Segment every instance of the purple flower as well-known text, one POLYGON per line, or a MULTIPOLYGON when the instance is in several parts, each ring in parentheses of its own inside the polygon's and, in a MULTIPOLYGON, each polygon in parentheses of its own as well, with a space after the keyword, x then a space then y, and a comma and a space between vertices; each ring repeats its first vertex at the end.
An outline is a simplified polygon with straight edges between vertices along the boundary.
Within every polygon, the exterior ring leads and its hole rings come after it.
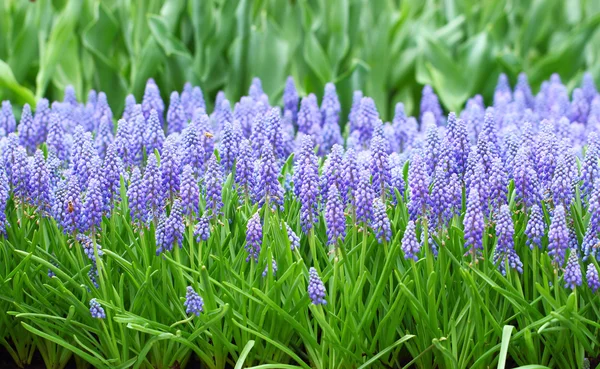
POLYGON ((342 146, 335 144, 333 147, 323 166, 321 181, 321 188, 323 201, 327 202, 327 194, 329 189, 332 185, 336 186, 340 193, 344 193, 345 185, 343 178, 343 159, 344 151, 342 146))
POLYGON ((566 220, 565 209, 563 205, 559 205, 554 209, 554 213, 548 234, 548 254, 551 258, 556 268, 563 265, 565 259, 565 255, 569 240, 569 233, 566 220))
POLYGON ((341 106, 337 94, 335 85, 332 83, 326 83, 324 93, 320 109, 322 117, 325 117, 327 110, 332 110, 333 114, 335 118, 333 119, 336 123, 339 119, 339 115, 341 111, 341 106))
POLYGON ((301 205, 301 223, 303 231, 307 233, 311 230, 313 226, 318 220, 318 212, 317 208, 318 200, 317 196, 319 192, 318 186, 319 182, 318 173, 318 160, 313 151, 313 146, 311 136, 303 136, 301 140, 301 147, 297 157, 294 169, 294 185, 295 193, 299 200, 301 205))
POLYGON ((373 179, 373 188, 376 195, 384 201, 389 188, 391 187, 391 171, 389 163, 389 157, 388 153, 389 147, 386 140, 384 140, 380 135, 374 135, 371 144, 371 153, 372 157, 371 166, 371 172, 373 179))
POLYGON ((327 227, 327 234, 328 244, 337 247, 337 242, 339 238, 343 243, 346 231, 344 208, 337 186, 332 184, 329 188, 325 213, 325 220, 327 227))
POLYGON ((392 234, 391 228, 391 224, 386 212, 386 206, 380 198, 376 198, 373 202, 373 219, 372 217, 371 227, 375 233, 377 239, 379 243, 386 242, 390 242, 392 234))
POLYGON ((89 301, 90 309, 90 313, 92 318, 99 319, 105 319, 106 315, 104 310, 101 305, 97 302, 95 298, 93 298, 89 301))
POLYGON ((199 213, 199 196, 200 196, 198 184, 196 178, 194 177, 192 169, 190 165, 185 165, 181 174, 180 183, 180 194, 182 202, 183 208, 183 212, 184 216, 192 217, 194 215, 199 213))
POLYGON ((565 160, 565 155, 561 155, 558 160, 552 181, 551 189, 553 197, 554 204, 563 204, 565 207, 569 207, 573 199, 573 190, 572 186, 573 180, 570 175, 568 166, 565 160))
POLYGON ((300 247, 300 239, 288 224, 284 222, 286 227, 287 236, 290 243, 290 249, 293 251, 298 248, 300 247))
POLYGON ((37 102, 33 125, 36 131, 35 134, 35 141, 36 145, 42 144, 46 139, 48 131, 50 112, 48 99, 42 98, 37 102))
POLYGON ((9 198, 9 191, 8 180, 4 169, 0 164, 0 235, 6 236, 6 227, 11 225, 6 221, 6 210, 7 202, 9 198))
POLYGON ((14 196, 19 200, 24 202, 29 198, 30 190, 29 182, 31 174, 27 153, 23 146, 19 146, 13 151, 12 174, 11 183, 14 196))
POLYGON ((90 132, 85 132, 81 126, 78 126, 75 131, 74 135, 73 144, 71 150, 71 168, 73 172, 77 176, 82 189, 85 189, 94 169, 92 160, 97 154, 93 147, 92 136, 90 132))
POLYGON ((165 135, 160 121, 159 116, 156 110, 151 110, 147 118, 146 129, 144 136, 144 144, 146 148, 146 153, 153 153, 156 149, 160 153, 162 150, 165 139, 165 135))
POLYGON ((423 121, 423 117, 426 112, 431 112, 435 119, 436 124, 442 124, 443 120, 442 110, 437 96, 433 91, 432 87, 428 85, 425 85, 422 91, 422 96, 420 104, 420 120, 423 121))
POLYGON ((200 217, 194 229, 194 235, 195 237, 197 242, 205 241, 209 239, 210 235, 210 225, 209 218, 205 215, 201 217, 200 217))
POLYGON ((262 230, 261 220, 257 211, 248 221, 247 223, 246 240, 246 244, 245 248, 248 254, 246 260, 248 263, 252 258, 256 262, 258 262, 258 258, 260 253, 262 242, 263 235, 262 230))
POLYGON ((506 275, 506 264, 507 262, 509 267, 514 269, 521 273, 523 272, 523 265, 519 257, 514 248, 514 227, 510 210, 508 205, 502 205, 498 214, 496 223, 497 243, 494 253, 494 264, 496 264, 503 275, 506 275))
POLYGON ((184 105, 186 113, 186 118, 190 121, 193 117, 194 111, 200 108, 206 110, 206 104, 204 98, 203 93, 200 87, 196 86, 192 88, 191 97, 188 103, 184 105))
POLYGON ((342 175, 343 180, 342 193, 343 199, 346 204, 355 203, 356 193, 358 186, 360 174, 357 160, 356 153, 353 148, 349 148, 346 152, 343 162, 342 175))
POLYGON ((225 121, 223 127, 223 133, 219 151, 221 159, 221 164, 223 165, 226 172, 231 171, 238 156, 239 144, 242 138, 241 128, 237 122, 233 122, 225 121))
POLYGON ((264 143, 268 141, 268 135, 267 128, 266 116, 261 114, 257 114, 254 120, 253 124, 252 133, 250 137, 250 141, 253 149, 253 155, 255 159, 259 158, 262 150, 264 143))
POLYGON ((363 97, 362 91, 356 89, 353 93, 352 105, 348 116, 349 132, 352 132, 359 129, 358 122, 358 113, 360 109, 360 104, 363 97))
POLYGON ((599 157, 599 151, 598 147, 594 142, 590 142, 585 152, 585 158, 582 164, 581 171, 581 184, 582 196, 586 196, 590 194, 594 186, 595 179, 597 178, 600 173, 600 167, 598 163, 599 157))
POLYGON ((157 114, 157 118, 162 125, 165 106, 160 94, 158 87, 155 82, 151 77, 147 82, 146 85, 142 102, 142 109, 145 119, 149 119, 152 110, 155 110, 157 114))
POLYGON ((478 192, 476 188, 471 188, 468 194, 467 198, 466 213, 463 221, 464 229, 465 247, 468 248, 470 253, 474 256, 479 250, 483 250, 483 246, 484 220, 484 216, 481 209, 481 204, 478 192))
MULTIPOLYGON (((141 107, 137 104, 135 111, 139 111, 139 113, 129 121, 130 129, 130 149, 131 161, 136 165, 140 165, 142 162, 144 150, 144 146, 145 140, 144 136, 146 131, 146 121, 141 112, 141 107)), ((146 154, 150 156, 151 151, 147 151, 146 154)))
POLYGON ((195 125, 190 124, 183 130, 181 142, 181 165, 190 165, 195 175, 200 176, 204 174, 205 149, 201 137, 201 133, 195 125))
POLYGON ((110 213, 112 209, 112 206, 115 202, 120 200, 120 180, 123 169, 121 159, 118 157, 115 144, 109 144, 103 164, 102 169, 102 186, 105 202, 105 212, 110 213))
POLYGON ((204 310, 204 303, 202 298, 194 291, 193 287, 189 286, 186 289, 186 295, 184 305, 186 309, 186 314, 194 314, 199 317, 204 310))
POLYGON ((298 104, 299 98, 293 78, 289 76, 286 81, 286 83, 283 94, 283 99, 284 111, 290 111, 292 115, 292 121, 296 123, 298 111, 298 104))
POLYGON ((379 119, 379 114, 376 107, 374 100, 369 97, 363 97, 361 100, 359 110, 357 111, 356 122, 357 128, 360 133, 359 138, 361 145, 367 145, 370 141, 372 137, 374 127, 379 119))
POLYGON ((235 180, 244 195, 249 195, 254 187, 254 165, 251 145, 249 140, 245 139, 240 142, 239 151, 239 158, 236 163, 235 180))
POLYGON ((96 135, 94 145, 100 157, 104 158, 106 154, 108 146, 114 141, 113 134, 113 125, 112 121, 105 116, 103 116, 100 121, 97 134, 96 135))
POLYGON ((93 233, 99 229, 101 224, 104 205, 104 200, 102 194, 101 182, 96 178, 91 178, 87 187, 83 209, 81 216, 81 222, 80 229, 83 233, 89 231, 93 233))
POLYGON ((141 227, 145 223, 148 218, 145 193, 144 184, 140 170, 138 167, 134 167, 131 174, 129 187, 127 191, 127 195, 131 218, 133 222, 137 227, 141 227))
POLYGON ((418 217, 425 216, 427 211, 427 206, 430 202, 429 189, 429 184, 430 182, 425 163, 420 155, 417 154, 412 157, 412 162, 410 163, 408 175, 408 183, 410 195, 410 200, 408 204, 408 210, 411 220, 416 220, 418 217))
POLYGON ((600 287, 600 281, 598 273, 596 266, 592 263, 591 263, 587 265, 586 277, 587 283, 590 289, 595 293, 600 287))
POLYGON ((529 207, 535 204, 539 201, 539 187, 537 174, 529 157, 529 150, 527 147, 523 146, 518 152, 513 170, 513 175, 515 187, 516 197, 518 200, 523 202, 525 206, 529 207))
MULTIPOLYGON (((277 264, 275 260, 276 259, 272 259, 272 263, 271 264, 272 268, 272 272, 273 276, 275 276, 277 271, 277 264)), ((268 273, 268 264, 265 268, 265 269, 262 274, 263 277, 266 277, 268 273)))
POLYGON ((149 215, 148 220, 151 220, 158 217, 158 215, 163 208, 163 200, 164 198, 161 180, 161 176, 157 160, 155 153, 150 153, 144 174, 141 187, 145 195, 146 209, 149 215))
POLYGON ((499 157, 492 158, 492 164, 490 168, 489 178, 487 178, 488 182, 489 192, 489 201, 493 208, 497 208, 501 204, 506 203, 507 197, 508 180, 504 165, 499 157))
POLYGON ((574 290, 577 286, 581 286, 582 282, 582 273, 578 258, 577 253, 575 249, 571 249, 571 251, 565 268, 564 273, 565 288, 568 288, 574 290))
POLYGON ((34 121, 32 113, 29 104, 24 104, 21 115, 21 119, 18 127, 20 143, 31 153, 35 150, 37 144, 36 140, 37 130, 34 125, 34 121))
POLYGON ((171 135, 166 139, 161 156, 161 176, 162 192, 164 197, 171 200, 179 193, 180 187, 180 181, 181 167, 179 151, 179 144, 175 135, 171 135))
POLYGON ((64 161, 68 160, 69 156, 69 152, 64 140, 65 136, 64 128, 61 123, 59 115, 55 113, 50 114, 49 122, 48 135, 46 143, 49 151, 53 151, 57 156, 60 160, 64 161))
POLYGON ((432 176, 435 172, 436 167, 441 160, 441 149, 442 145, 438 133, 438 126, 429 126, 426 133, 425 156, 427 167, 427 172, 429 176, 432 176))
POLYGON ((204 179, 206 190, 205 194, 206 208, 211 210, 211 217, 215 217, 219 214, 222 207, 223 206, 222 197, 223 175, 219 164, 215 155, 213 154, 208 162, 208 164, 204 179))
POLYGON ((398 153, 392 153, 389 158, 391 175, 390 188, 392 195, 392 204, 397 205, 403 197, 405 192, 404 169, 405 160, 398 155, 398 153), (397 189, 399 196, 399 199, 396 194, 397 189))
POLYGON ((280 169, 273 152, 273 149, 269 143, 266 143, 262 149, 262 155, 261 155, 256 188, 256 199, 260 206, 268 202, 272 208, 283 208, 283 200, 284 196, 283 189, 279 181, 280 169))
POLYGON ((241 98, 240 102, 236 103, 233 115, 234 119, 238 121, 241 127, 243 134, 245 138, 249 138, 252 133, 253 124, 255 117, 256 113, 255 108, 255 103, 253 99, 246 96, 241 98))
POLYGON ((180 133, 184 129, 187 122, 187 118, 183 107, 180 100, 179 95, 177 91, 173 91, 170 96, 170 100, 169 107, 167 113, 167 132, 169 136, 172 133, 180 133))
POLYGON ((430 200, 432 219, 432 224, 435 226, 442 226, 450 215, 451 217, 454 211, 450 209, 454 201, 455 189, 450 183, 450 175, 446 172, 444 170, 442 166, 437 166, 434 177, 430 200))
POLYGON ((2 108, 0 112, 0 136, 5 136, 10 133, 15 132, 16 128, 16 121, 12 110, 12 106, 10 101, 2 101, 2 108))
POLYGON ((285 158, 285 149, 283 141, 283 133, 281 124, 281 120, 279 108, 271 108, 266 118, 266 135, 268 140, 271 144, 275 154, 277 160, 282 160, 285 158))
MULTIPOLYGON (((122 117, 123 120, 128 121, 133 117, 134 112, 134 108, 136 104, 136 100, 134 95, 132 94, 128 94, 125 99, 125 105, 122 117)), ((89 103, 89 98, 88 101, 89 103)))
POLYGON ((260 99, 260 97, 264 94, 261 81, 259 77, 254 77, 251 84, 249 88, 249 96, 256 100, 260 99))
POLYGON ((79 183, 77 177, 72 174, 68 175, 66 190, 62 199, 61 197, 60 214, 60 222, 65 234, 70 234, 74 233, 78 230, 81 223, 81 214, 82 210, 81 199, 81 192, 79 183))
POLYGON ((401 243, 404 256, 406 260, 411 259, 417 262, 418 258, 417 254, 420 252, 421 247, 420 243, 417 237, 415 223, 411 219, 407 224, 401 243))
POLYGON ((135 138, 133 138, 131 130, 132 126, 128 121, 121 119, 118 122, 117 131, 114 142, 116 146, 118 156, 122 159, 123 164, 127 167, 133 166, 136 162, 136 155, 135 138))
POLYGON ((180 199, 175 199, 169 215, 167 216, 163 214, 156 229, 156 243, 157 247, 156 254, 157 256, 164 251, 172 251, 174 245, 181 247, 184 232, 185 228, 182 210, 182 205, 180 199))
POLYGON ((50 194, 50 178, 43 153, 39 148, 34 154, 32 168, 29 179, 30 197, 31 204, 37 208, 42 214, 50 210, 50 203, 51 199, 50 194))
POLYGON ((314 124, 320 124, 319 117, 315 116, 315 108, 313 105, 313 101, 309 96, 302 98, 299 112, 297 118, 298 132, 306 134, 310 134, 314 124))
POLYGON ((534 246, 538 248, 542 248, 541 241, 545 231, 545 227, 543 219, 543 215, 539 206, 536 204, 531 207, 531 209, 528 222, 526 228, 525 232, 527 239, 526 244, 533 250, 534 246))
POLYGON ((326 290, 324 285, 315 268, 311 267, 309 270, 309 282, 307 290, 310 299, 313 305, 324 305, 328 303, 325 299, 326 295, 326 290))

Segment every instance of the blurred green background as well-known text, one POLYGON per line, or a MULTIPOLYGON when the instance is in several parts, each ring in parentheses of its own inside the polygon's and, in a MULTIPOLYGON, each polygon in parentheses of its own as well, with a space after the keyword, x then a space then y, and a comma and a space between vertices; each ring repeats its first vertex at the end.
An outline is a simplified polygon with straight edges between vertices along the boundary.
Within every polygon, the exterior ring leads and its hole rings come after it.
POLYGON ((279 103, 286 75, 293 75, 301 93, 314 92, 321 96, 325 82, 335 81, 344 108, 349 109, 353 89, 361 89, 375 100, 384 118, 390 119, 395 101, 404 101, 409 112, 416 113, 422 85, 432 84, 446 110, 459 110, 469 96, 481 92, 489 103, 499 72, 506 72, 513 83, 521 70, 526 72, 534 90, 555 71, 571 88, 579 81, 583 72, 590 70, 598 83, 600 75, 600 0, 514 0, 510 1, 450 0, 178 0, 171 1, 141 0, 1 0, 0 5, 0 99, 11 99, 17 103, 34 102, 38 96, 60 99, 67 84, 73 84, 80 99, 91 88, 105 91, 115 112, 120 114, 126 93, 132 92, 140 99, 147 77, 155 77, 165 100, 171 90, 181 90, 185 81, 201 86, 210 105, 218 90, 224 90, 231 101, 247 93, 252 76, 259 76, 273 103, 279 103))

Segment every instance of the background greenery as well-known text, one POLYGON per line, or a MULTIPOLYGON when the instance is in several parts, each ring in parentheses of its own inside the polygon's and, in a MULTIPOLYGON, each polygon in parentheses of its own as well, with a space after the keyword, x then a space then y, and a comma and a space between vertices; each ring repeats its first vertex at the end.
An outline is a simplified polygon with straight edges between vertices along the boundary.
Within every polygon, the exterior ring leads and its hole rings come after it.
POLYGON ((423 84, 432 84, 447 110, 458 110, 470 95, 481 92, 489 100, 498 75, 503 70, 513 82, 520 71, 527 72, 534 89, 553 72, 559 72, 564 81, 578 81, 583 71, 590 70, 598 80, 600 76, 600 2, 596 0, 489 0, 199 0, 147 1, 125 0, 39 0, 35 1, 3 0, 0 4, 0 98, 32 103, 36 97, 61 98, 64 87, 72 83, 81 98, 90 88, 106 91, 113 110, 120 113, 126 93, 132 92, 140 99, 146 78, 155 77, 165 98, 171 90, 180 90, 186 80, 200 85, 211 101, 218 90, 225 90, 229 98, 236 100, 245 93, 253 76, 261 77, 265 90, 275 103, 280 97, 285 77, 292 74, 302 92, 313 91, 320 95, 326 82, 335 80, 344 108, 349 106, 353 89, 360 89, 374 98, 384 117, 389 119, 395 102, 403 101, 414 114, 423 84))

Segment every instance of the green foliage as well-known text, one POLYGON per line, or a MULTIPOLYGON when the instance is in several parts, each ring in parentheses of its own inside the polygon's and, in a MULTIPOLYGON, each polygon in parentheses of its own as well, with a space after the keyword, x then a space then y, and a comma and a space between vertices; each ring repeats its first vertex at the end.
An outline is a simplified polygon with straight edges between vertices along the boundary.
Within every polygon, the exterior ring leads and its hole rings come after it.
POLYGON ((66 84, 73 84, 79 97, 92 88, 108 92, 109 102, 116 112, 121 111, 127 92, 141 96, 146 79, 154 76, 163 92, 181 89, 186 80, 202 87, 211 99, 222 88, 234 101, 246 93, 252 77, 261 77, 266 93, 274 99, 281 97, 281 82, 288 75, 293 75, 301 91, 321 94, 325 83, 335 81, 343 107, 350 106, 353 89, 360 89, 373 98, 384 118, 390 119, 395 102, 403 101, 409 113, 416 114, 422 85, 430 83, 439 94, 441 101, 448 110, 459 111, 469 96, 481 92, 490 100, 498 73, 505 71, 513 82, 520 71, 527 72, 532 86, 537 86, 554 72, 559 73, 565 82, 579 79, 583 70, 590 70, 598 78, 600 74, 600 6, 597 1, 576 0, 565 2, 555 0, 493 1, 456 0, 402 1, 378 0, 208 0, 134 1, 128 0, 34 1, 6 0, 0 6, 0 98, 32 103, 35 97, 61 98, 66 84))

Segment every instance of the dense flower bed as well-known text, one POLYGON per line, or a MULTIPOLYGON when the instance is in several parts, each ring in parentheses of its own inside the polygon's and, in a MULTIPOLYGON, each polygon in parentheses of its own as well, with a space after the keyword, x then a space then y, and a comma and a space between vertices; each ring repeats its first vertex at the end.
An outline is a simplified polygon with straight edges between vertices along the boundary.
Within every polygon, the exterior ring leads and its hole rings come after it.
POLYGON ((571 96, 556 74, 534 96, 523 74, 513 90, 501 74, 491 106, 486 107, 480 95, 469 100, 461 114, 444 115, 433 89, 424 87, 419 117, 407 117, 400 102, 392 123, 382 123, 373 100, 357 91, 346 123, 333 83, 326 86, 320 106, 314 93, 300 99, 291 77, 285 84, 282 107, 273 106, 256 78, 245 97, 233 104, 220 92, 209 116, 201 89, 187 84, 181 93, 172 91, 167 108, 155 83, 149 79, 140 105, 131 94, 117 123, 104 93, 91 91, 83 104, 68 87, 63 102, 39 101, 34 112, 25 104, 18 126, 9 101, 3 102, 0 117, 0 227, 3 235, 0 253, 0 309, 0 341, 19 365, 27 364, 37 349, 50 369, 63 367, 73 355, 77 364, 106 368, 184 366, 193 354, 208 368, 262 364, 261 368, 402 367, 485 368, 509 357, 513 363, 575 368, 600 354, 598 335, 599 279, 597 265, 600 223, 599 149, 600 97, 589 74, 571 96))

